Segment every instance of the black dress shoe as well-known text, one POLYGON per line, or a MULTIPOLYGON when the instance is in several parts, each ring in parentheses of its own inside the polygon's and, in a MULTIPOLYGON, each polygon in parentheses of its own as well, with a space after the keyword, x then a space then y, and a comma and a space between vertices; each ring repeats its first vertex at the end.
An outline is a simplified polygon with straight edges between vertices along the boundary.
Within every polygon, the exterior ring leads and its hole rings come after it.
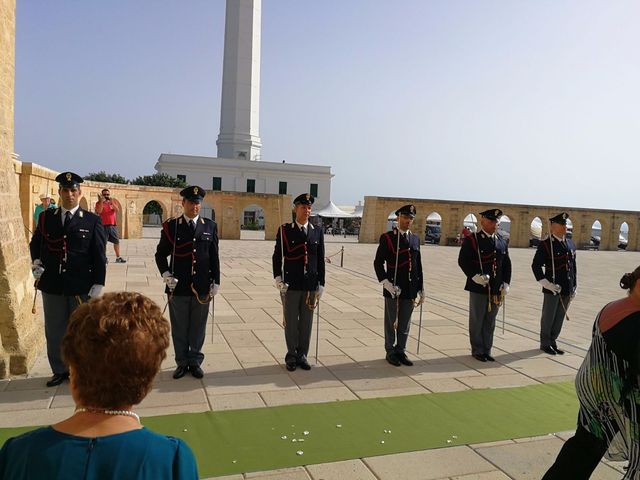
POLYGON ((192 365, 188 367, 188 368, 191 373, 192 376, 198 379, 199 379, 203 378, 204 374, 204 373, 201 367, 196 365, 192 365))
POLYGON ((482 362, 486 362, 487 360, 483 354, 475 354, 471 355, 477 360, 482 362))
POLYGON ((495 362, 495 358, 488 354, 485 354, 484 357, 487 361, 491 362, 495 362))
POLYGON ((544 346, 546 347, 541 347, 540 350, 550 355, 556 355, 556 352, 552 347, 548 346, 544 346))
POLYGON ((69 378, 69 373, 65 373, 61 374, 54 374, 50 380, 46 382, 46 386, 48 387, 52 387, 57 386, 61 384, 66 380, 69 378))
POLYGON ((389 353, 386 355, 386 359, 388 363, 394 366, 399 366, 402 364, 395 353, 389 353))
POLYGON ((562 355, 566 352, 565 351, 560 349, 556 346, 552 346, 552 347, 556 353, 556 354, 561 355, 562 355))
POLYGON ((297 367, 295 363, 291 362, 286 362, 286 369, 291 372, 296 370, 297 367))
POLYGON ((298 360, 297 365, 298 366, 302 369, 306 371, 310 370, 311 368, 310 364, 308 362, 305 358, 298 360))
POLYGON ((187 372, 189 371, 189 367, 185 365, 186 366, 178 366, 175 370, 173 374, 173 379, 178 379, 184 377, 187 372))
POLYGON ((409 360, 406 354, 398 354, 397 357, 401 364, 405 365, 406 366, 412 366, 415 364, 410 360, 409 360))

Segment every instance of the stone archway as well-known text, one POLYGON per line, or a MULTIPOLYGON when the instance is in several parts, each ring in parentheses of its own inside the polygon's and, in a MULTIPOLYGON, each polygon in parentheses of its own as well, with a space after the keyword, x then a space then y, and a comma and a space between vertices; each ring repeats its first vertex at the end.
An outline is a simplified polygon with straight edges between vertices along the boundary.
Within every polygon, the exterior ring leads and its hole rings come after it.
POLYGON ((244 206, 240 219, 240 239, 245 240, 264 240, 265 236, 265 217, 264 208, 258 204, 251 204, 244 206))

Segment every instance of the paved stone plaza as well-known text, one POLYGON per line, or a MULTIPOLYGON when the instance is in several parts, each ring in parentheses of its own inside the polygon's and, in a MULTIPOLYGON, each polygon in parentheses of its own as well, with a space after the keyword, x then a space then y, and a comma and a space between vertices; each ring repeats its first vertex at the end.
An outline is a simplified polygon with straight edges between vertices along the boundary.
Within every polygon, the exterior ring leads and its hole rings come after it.
MULTIPOLYGON (((511 250, 514 274, 507 302, 503 334, 503 312, 498 315, 494 352, 496 363, 480 363, 470 356, 467 328, 468 293, 463 291, 464 277, 457 265, 458 247, 422 246, 427 296, 424 308, 420 355, 416 354, 419 312, 415 311, 408 355, 417 363, 412 367, 392 367, 384 361, 382 296, 372 266, 376 245, 356 243, 341 237, 327 237, 326 252, 330 256, 345 247, 344 269, 339 267, 339 254, 327 268, 327 288, 320 307, 319 363, 310 371, 286 372, 283 363, 285 348, 282 327, 282 309, 271 275, 272 242, 250 240, 221 241, 221 290, 215 301, 215 323, 210 321, 205 347, 204 379, 170 379, 174 367, 172 351, 152 392, 136 410, 143 416, 395 396, 471 389, 498 388, 572 380, 589 344, 594 316, 604 303, 623 296, 617 282, 622 274, 640 265, 640 253, 578 251, 578 295, 570 309, 570 321, 565 323, 559 346, 567 350, 567 355, 551 357, 538 350, 538 328, 542 294, 529 269, 534 249, 511 250)), ((221 478, 326 479, 394 479, 401 468, 405 479, 539 479, 571 431, 545 437, 423 451, 221 478)), ((0 381, 0 427, 49 424, 71 415, 74 406, 66 383, 54 389, 43 386, 50 373, 45 353, 40 354, 29 376, 0 381)), ((123 256, 129 260, 127 264, 115 264, 111 245, 106 290, 142 291, 164 307, 166 299, 153 257, 160 229, 145 228, 143 240, 122 241, 123 256)), ((620 479, 620 465, 600 464, 594 479, 620 479)), ((315 362, 315 325, 309 362, 315 362)))

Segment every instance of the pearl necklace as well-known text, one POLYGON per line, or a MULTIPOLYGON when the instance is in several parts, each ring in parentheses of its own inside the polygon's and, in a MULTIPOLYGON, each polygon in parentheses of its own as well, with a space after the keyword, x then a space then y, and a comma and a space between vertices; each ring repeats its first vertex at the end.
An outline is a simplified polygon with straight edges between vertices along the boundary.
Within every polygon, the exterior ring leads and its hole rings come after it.
POLYGON ((127 416, 135 418, 140 424, 140 419, 139 415, 132 411, 126 410, 119 410, 101 409, 91 408, 79 407, 75 409, 75 413, 82 413, 86 412, 91 413, 99 413, 109 415, 127 416))

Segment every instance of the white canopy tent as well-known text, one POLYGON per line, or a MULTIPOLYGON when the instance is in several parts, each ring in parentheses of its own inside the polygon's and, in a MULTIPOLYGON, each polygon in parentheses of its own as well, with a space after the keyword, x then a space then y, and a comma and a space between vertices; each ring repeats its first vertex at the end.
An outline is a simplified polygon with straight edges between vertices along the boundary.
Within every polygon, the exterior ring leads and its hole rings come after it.
POLYGON ((323 217, 332 218, 352 218, 355 216, 340 209, 331 201, 326 205, 318 210, 312 211, 312 215, 323 217))

